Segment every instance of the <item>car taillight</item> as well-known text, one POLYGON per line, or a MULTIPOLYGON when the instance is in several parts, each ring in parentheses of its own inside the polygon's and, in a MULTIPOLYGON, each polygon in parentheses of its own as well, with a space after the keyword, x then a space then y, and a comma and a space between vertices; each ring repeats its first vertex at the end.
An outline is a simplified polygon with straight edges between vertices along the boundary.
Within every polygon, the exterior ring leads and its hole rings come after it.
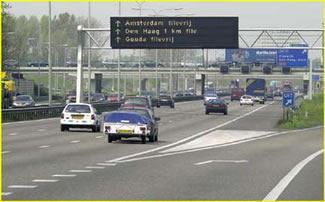
POLYGON ((64 119, 64 113, 61 114, 61 119, 64 119))
POLYGON ((206 105, 209 107, 210 107, 214 106, 211 104, 206 105))
POLYGON ((141 130, 143 134, 145 134, 146 128, 144 127, 140 127, 140 131, 141 130))
POLYGON ((105 130, 106 132, 110 131, 111 127, 109 126, 105 126, 105 130))
POLYGON ((93 113, 91 116, 91 120, 95 120, 95 115, 93 113))

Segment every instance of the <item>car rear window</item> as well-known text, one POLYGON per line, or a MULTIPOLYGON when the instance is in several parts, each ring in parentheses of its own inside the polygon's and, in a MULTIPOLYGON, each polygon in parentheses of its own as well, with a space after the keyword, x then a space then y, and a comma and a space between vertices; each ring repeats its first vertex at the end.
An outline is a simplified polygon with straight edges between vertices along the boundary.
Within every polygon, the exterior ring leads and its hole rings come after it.
POLYGON ((29 96, 17 96, 16 101, 31 101, 31 97, 29 96))
POLYGON ((147 124, 149 121, 149 119, 144 116, 143 115, 131 112, 112 112, 104 117, 104 121, 107 122, 114 123, 118 123, 135 124, 147 124))
POLYGON ((226 102, 223 100, 216 99, 212 99, 207 102, 209 103, 218 104, 222 104, 226 102))
POLYGON ((237 93, 244 92, 244 90, 240 88, 233 88, 232 91, 232 93, 237 93))
POLYGON ((143 109, 122 109, 124 108, 120 109, 120 111, 127 112, 132 112, 137 113, 146 117, 150 119, 151 119, 150 115, 148 111, 143 109))
POLYGON ((90 113, 90 111, 91 111, 89 106, 85 105, 70 105, 68 106, 67 107, 65 111, 68 112, 85 113, 90 113))
POLYGON ((128 98, 125 102, 126 105, 148 105, 147 101, 145 100, 147 99, 142 98, 138 98, 134 97, 136 98, 128 98))

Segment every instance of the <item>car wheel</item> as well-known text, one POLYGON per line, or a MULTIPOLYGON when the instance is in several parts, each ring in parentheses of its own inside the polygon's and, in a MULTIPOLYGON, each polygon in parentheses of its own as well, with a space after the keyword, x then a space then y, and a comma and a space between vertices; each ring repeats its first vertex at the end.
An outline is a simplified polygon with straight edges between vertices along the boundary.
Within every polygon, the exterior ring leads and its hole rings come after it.
POLYGON ((66 129, 64 125, 61 125, 61 132, 65 131, 65 129, 66 129))
POLYGON ((97 130, 97 132, 100 132, 101 129, 101 125, 98 125, 97 130))
POLYGON ((205 111, 205 115, 206 113, 208 116, 209 112, 210 111, 205 111))
POLYGON ((142 144, 146 144, 146 137, 144 136, 142 136, 141 139, 142 144))
POLYGON ((112 143, 113 137, 110 135, 108 135, 108 143, 112 143))
POLYGON ((230 100, 233 101, 233 99, 230 100))
POLYGON ((170 108, 175 108, 175 106, 173 105, 171 105, 170 108))
POLYGON ((254 106, 254 104, 251 105, 254 106))
POLYGON ((224 113, 224 115, 227 115, 228 114, 226 110, 224 113))
POLYGON ((153 140, 157 142, 158 140, 158 132, 155 137, 155 140, 153 140))
POLYGON ((160 108, 160 105, 157 105, 157 108, 160 108))
POLYGON ((241 102, 240 105, 241 106, 242 106, 241 102))

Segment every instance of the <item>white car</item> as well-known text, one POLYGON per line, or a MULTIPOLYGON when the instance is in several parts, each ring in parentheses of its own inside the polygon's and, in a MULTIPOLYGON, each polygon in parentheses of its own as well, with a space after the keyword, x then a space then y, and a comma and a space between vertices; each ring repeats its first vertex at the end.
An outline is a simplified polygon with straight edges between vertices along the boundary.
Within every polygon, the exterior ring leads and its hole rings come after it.
POLYGON ((79 103, 72 103, 67 105, 66 106, 61 115, 61 121, 60 119, 61 127, 61 131, 69 130, 71 128, 91 128, 93 132, 99 132, 100 130, 100 115, 96 110, 91 104, 79 103))
POLYGON ((243 95, 242 97, 241 95, 240 101, 240 105, 252 105, 253 106, 254 105, 254 101, 252 96, 247 95, 243 95))

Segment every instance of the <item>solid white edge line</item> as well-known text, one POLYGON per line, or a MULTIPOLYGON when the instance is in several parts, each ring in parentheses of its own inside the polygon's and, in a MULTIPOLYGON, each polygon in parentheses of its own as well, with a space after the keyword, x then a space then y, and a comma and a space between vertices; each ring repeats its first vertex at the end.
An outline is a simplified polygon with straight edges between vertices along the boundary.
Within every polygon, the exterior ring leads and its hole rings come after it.
POLYGON ((57 182, 60 180, 52 179, 36 179, 32 180, 32 182, 57 182))
POLYGON ((7 196, 13 194, 13 192, 2 192, 1 195, 3 196, 7 196))
POLYGON ((62 174, 56 174, 52 175, 52 177, 76 177, 76 175, 62 174))
POLYGON ((266 105, 264 105, 252 111, 238 117, 232 120, 226 122, 217 126, 206 130, 198 133, 191 136, 178 141, 167 145, 149 150, 133 154, 122 157, 120 157, 106 162, 118 162, 128 158, 130 158, 157 151, 182 143, 195 138, 203 134, 211 132, 221 127, 229 124, 236 121, 253 113, 261 109, 274 103, 274 101, 266 105))
POLYGON ((35 188, 38 186, 34 185, 10 185, 12 186, 8 186, 8 188, 15 188, 30 189, 35 188))
POLYGON ((263 199, 264 201, 269 200, 275 201, 281 194, 289 184, 300 171, 311 161, 319 155, 323 153, 325 151, 322 149, 312 154, 302 161, 297 164, 285 177, 281 179, 279 183, 275 186, 267 196, 263 199))

